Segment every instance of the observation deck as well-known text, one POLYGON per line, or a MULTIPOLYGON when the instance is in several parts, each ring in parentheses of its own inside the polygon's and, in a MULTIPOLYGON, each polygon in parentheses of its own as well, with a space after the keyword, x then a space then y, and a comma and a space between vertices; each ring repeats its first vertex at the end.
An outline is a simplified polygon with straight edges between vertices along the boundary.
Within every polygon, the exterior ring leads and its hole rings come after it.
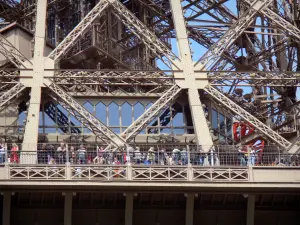
POLYGON ((28 151, 20 147, 17 151, 4 149, 0 154, 0 182, 2 187, 16 188, 24 186, 37 186, 41 188, 51 186, 60 188, 60 184, 69 189, 86 188, 117 188, 121 187, 135 189, 154 187, 164 189, 182 189, 190 190, 201 188, 245 188, 249 189, 270 188, 298 188, 300 184, 300 163, 298 154, 283 153, 283 150, 275 146, 264 146, 264 151, 254 150, 244 146, 215 146, 208 152, 202 151, 202 146, 192 145, 139 145, 118 150, 111 149, 93 144, 86 145, 70 143, 71 144, 39 144, 37 151, 28 151))
POLYGON ((300 198, 297 194, 300 184, 300 169, 299 158, 297 154, 284 154, 281 149, 274 146, 264 146, 264 152, 255 155, 248 151, 244 151, 244 146, 239 147, 229 146, 214 146, 210 152, 202 152, 200 146, 192 145, 157 145, 153 147, 149 145, 141 145, 122 151, 113 151, 96 145, 82 146, 68 143, 64 151, 52 151, 57 146, 50 144, 53 147, 33 152, 20 149, 16 155, 13 151, 6 150, 0 154, 0 187, 3 194, 0 198, 3 202, 3 218, 4 224, 19 224, 21 215, 26 216, 27 223, 47 224, 52 223, 69 225, 74 224, 101 224, 105 222, 115 224, 121 223, 126 225, 139 224, 141 220, 147 218, 149 225, 153 222, 149 215, 153 214, 159 217, 154 219, 165 224, 173 223, 190 225, 199 223, 204 220, 213 224, 218 224, 211 215, 216 215, 216 220, 222 221, 226 224, 262 224, 267 215, 274 216, 281 222, 291 225, 296 224, 300 198), (54 213, 58 216, 45 221, 45 216, 54 213))

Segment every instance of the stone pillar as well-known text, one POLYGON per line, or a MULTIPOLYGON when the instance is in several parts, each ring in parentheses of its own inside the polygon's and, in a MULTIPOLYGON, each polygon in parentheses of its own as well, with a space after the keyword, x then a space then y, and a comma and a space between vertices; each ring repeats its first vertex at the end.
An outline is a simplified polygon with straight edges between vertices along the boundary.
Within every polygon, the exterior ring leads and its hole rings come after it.
POLYGON ((186 212, 185 225, 193 225, 194 221, 193 222, 194 218, 194 196, 196 196, 192 193, 188 194, 187 193, 186 200, 186 212))
POLYGON ((65 197, 64 214, 64 225, 72 225, 72 207, 73 193, 71 192, 67 192, 65 193, 65 197))
POLYGON ((3 197, 3 207, 2 224, 5 225, 10 225, 10 220, 11 212, 10 214, 11 208, 11 192, 4 192, 3 197))
POLYGON ((250 195, 248 196, 247 205, 247 218, 246 225, 254 225, 255 209, 255 195, 250 195))
POLYGON ((134 193, 126 193, 126 197, 125 214, 125 225, 132 225, 133 223, 133 205, 134 193))

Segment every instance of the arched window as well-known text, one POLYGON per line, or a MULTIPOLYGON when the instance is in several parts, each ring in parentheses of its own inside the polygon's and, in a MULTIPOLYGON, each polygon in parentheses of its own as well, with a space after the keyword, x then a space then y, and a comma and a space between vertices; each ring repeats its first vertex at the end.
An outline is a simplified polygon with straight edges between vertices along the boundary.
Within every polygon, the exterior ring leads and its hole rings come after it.
POLYGON ((144 112, 144 106, 139 102, 135 104, 134 107, 134 120, 137 120, 144 112))
MULTIPOLYGON (((85 109, 89 111, 90 113, 94 115, 94 106, 89 102, 85 102, 87 103, 83 103, 85 104, 83 105, 85 109)), ((90 134, 92 133, 90 129, 89 131, 89 129, 84 127, 83 131, 85 135, 86 134, 90 134)))
POLYGON ((121 107, 121 112, 122 122, 122 126, 125 126, 122 130, 123 132, 126 128, 125 127, 128 127, 132 122, 132 107, 129 103, 125 102, 121 107))
POLYGON ((113 102, 108 106, 108 110, 109 126, 114 132, 119 133, 120 133, 120 130, 119 125, 120 127, 119 118, 120 114, 119 113, 119 106, 114 102, 113 102))
POLYGON ((107 118, 106 105, 101 102, 99 102, 96 106, 96 118, 97 118, 103 123, 106 125, 107 123, 107 118))

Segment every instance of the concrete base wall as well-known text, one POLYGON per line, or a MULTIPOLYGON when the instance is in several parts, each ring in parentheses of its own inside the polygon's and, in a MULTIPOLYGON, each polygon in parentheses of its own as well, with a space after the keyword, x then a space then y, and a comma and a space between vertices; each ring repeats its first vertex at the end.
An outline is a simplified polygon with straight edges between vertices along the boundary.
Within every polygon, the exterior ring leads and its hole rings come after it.
MULTIPOLYGON (((59 225, 63 225, 63 209, 53 209, 27 208, 29 209, 12 207, 11 225, 59 225)), ((124 220, 125 210, 121 209, 73 209, 72 218, 72 225, 124 225, 124 220)), ((133 225, 185 225, 185 210, 163 209, 135 209, 133 216, 133 225)), ((194 215, 194 225, 246 225, 246 210, 195 210, 194 215)), ((296 211, 285 211, 255 210, 255 225, 299 225, 298 212, 296 211)))
POLYGON ((29 208, 27 209, 15 207, 11 209, 11 225, 21 225, 19 224, 26 225, 54 225, 52 224, 59 225, 63 225, 64 217, 64 213, 63 209, 52 209, 42 208, 44 209, 36 208, 29 208))
POLYGON ((157 209, 153 210, 149 209, 135 209, 134 212, 133 221, 133 225, 184 225, 185 221, 185 210, 157 209))
POLYGON ((72 224, 75 225, 109 225, 124 225, 125 211, 124 209, 73 209, 72 218, 72 224))
POLYGON ((255 225, 299 225, 299 212, 295 211, 285 211, 277 210, 279 211, 261 210, 256 210, 255 213, 255 225))

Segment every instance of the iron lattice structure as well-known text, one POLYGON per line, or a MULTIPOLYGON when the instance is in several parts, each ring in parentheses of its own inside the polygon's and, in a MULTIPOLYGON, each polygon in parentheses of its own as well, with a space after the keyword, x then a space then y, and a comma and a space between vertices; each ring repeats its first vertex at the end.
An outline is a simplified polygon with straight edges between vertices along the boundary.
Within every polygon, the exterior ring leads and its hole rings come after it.
MULTIPOLYGON (((254 144, 258 141, 276 144, 285 150, 295 153, 298 149, 296 144, 299 127, 300 108, 296 98, 300 66, 300 51, 299 6, 297 1, 246 0, 231 1, 195 0, 53 0, 44 1, 32 0, 0 0, 0 8, 1 26, 4 31, 14 24, 18 24, 32 35, 32 57, 26 57, 20 47, 14 45, 2 32, 0 36, 0 52, 7 60, 1 63, 1 88, 0 105, 1 111, 12 105, 19 105, 19 113, 25 112, 24 131, 20 136, 23 142, 24 149, 33 150, 37 144, 39 136, 40 111, 46 113, 62 133, 84 138, 83 130, 87 128, 101 141, 112 147, 117 148, 131 144, 141 132, 154 139, 170 125, 174 127, 175 116, 183 114, 183 136, 188 135, 207 152, 215 144, 254 144), (121 120, 118 132, 110 123, 107 108, 98 115, 84 105, 86 99, 90 101, 116 101, 127 102, 145 101, 145 111, 138 116, 134 116, 134 109, 132 105, 132 120, 123 128, 121 120), (45 43, 53 49, 49 55, 45 53, 45 43), (101 113, 106 115, 106 119, 101 119, 101 113)), ((172 136, 171 142, 176 141, 176 135, 170 131, 166 137, 172 136)), ((9 136, 5 130, 3 136, 9 136)))

